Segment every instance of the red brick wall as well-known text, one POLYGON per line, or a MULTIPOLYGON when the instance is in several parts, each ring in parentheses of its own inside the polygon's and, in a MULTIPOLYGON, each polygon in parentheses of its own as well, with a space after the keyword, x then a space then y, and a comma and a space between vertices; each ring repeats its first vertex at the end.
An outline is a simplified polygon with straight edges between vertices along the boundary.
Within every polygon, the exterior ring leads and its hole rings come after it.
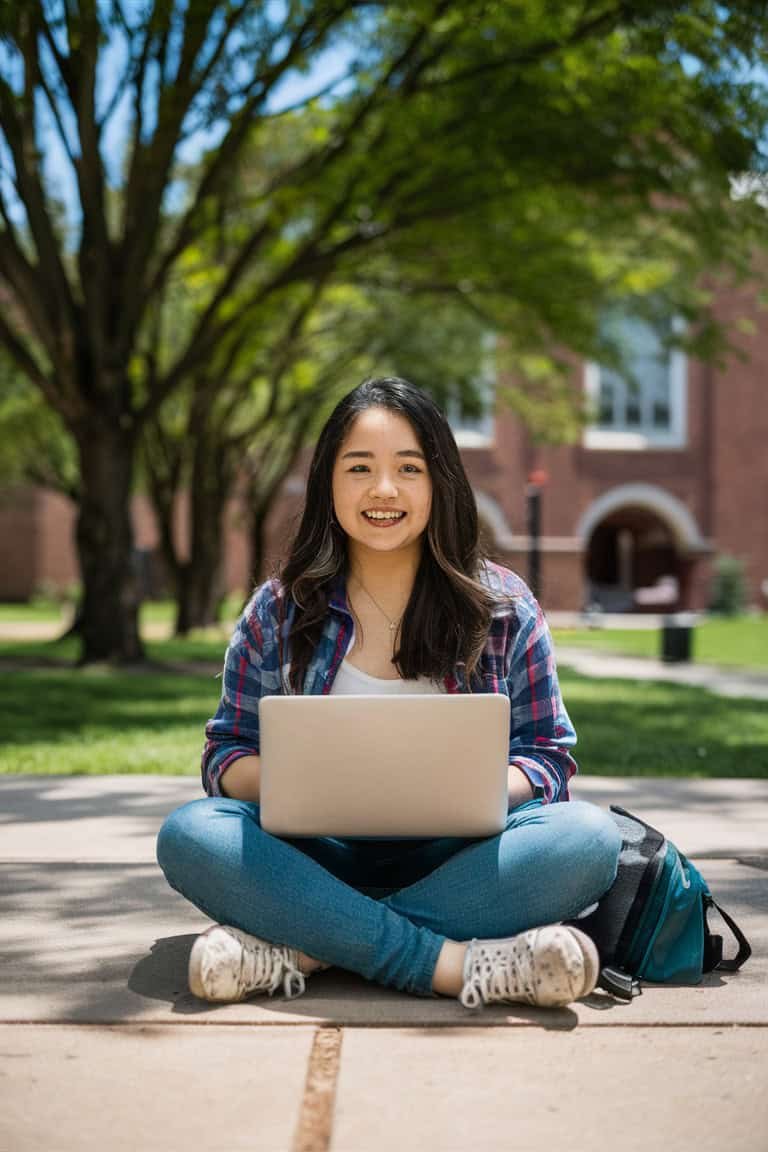
POLYGON ((35 499, 37 532, 36 583, 43 586, 54 586, 65 590, 70 589, 79 582, 79 567, 76 557, 75 532, 76 526, 76 511, 72 502, 58 492, 47 492, 37 489, 35 499))
POLYGON ((37 561, 38 529, 35 492, 30 489, 14 489, 0 493, 0 582, 2 598, 10 601, 27 599, 34 590, 37 579, 37 561))
POLYGON ((759 602, 761 582, 768 579, 768 309, 757 306, 755 287, 746 287, 720 296, 717 313, 727 322, 734 341, 749 358, 746 362, 733 357, 723 370, 713 370, 714 480, 712 491, 713 535, 717 538, 718 550, 739 556, 745 561, 753 601, 759 602), (753 334, 739 333, 739 319, 746 316, 755 326, 753 334))

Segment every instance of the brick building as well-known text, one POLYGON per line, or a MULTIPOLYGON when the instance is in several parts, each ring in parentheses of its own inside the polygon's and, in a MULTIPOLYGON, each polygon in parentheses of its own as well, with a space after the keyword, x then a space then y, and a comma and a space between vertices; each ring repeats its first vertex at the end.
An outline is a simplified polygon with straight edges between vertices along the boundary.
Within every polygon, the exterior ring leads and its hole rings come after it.
MULTIPOLYGON (((573 382, 590 393, 598 417, 576 445, 537 448, 517 419, 503 410, 470 427, 454 424, 475 493, 486 540, 500 560, 527 576, 529 571, 526 489, 531 472, 547 474, 541 493, 541 599, 548 609, 580 609, 593 602, 609 610, 703 608, 708 604, 712 559, 721 552, 736 555, 745 562, 750 603, 767 608, 768 568, 768 331, 755 286, 720 293, 716 305, 719 316, 738 337, 743 354, 719 369, 664 350, 658 334, 630 315, 612 317, 630 351, 631 376, 623 378, 594 364, 577 365, 573 382)), ((74 511, 63 498, 48 492, 27 490, 0 495, 0 599, 25 599, 41 587, 72 585, 78 578, 73 545, 74 511)), ((276 557, 300 505, 308 454, 287 480, 268 523, 269 552, 276 557)), ((246 589, 252 582, 236 507, 232 507, 226 539, 225 578, 229 589, 246 589)), ((158 537, 147 502, 137 498, 134 508, 138 557, 146 567, 148 591, 160 589, 151 564, 158 537)))

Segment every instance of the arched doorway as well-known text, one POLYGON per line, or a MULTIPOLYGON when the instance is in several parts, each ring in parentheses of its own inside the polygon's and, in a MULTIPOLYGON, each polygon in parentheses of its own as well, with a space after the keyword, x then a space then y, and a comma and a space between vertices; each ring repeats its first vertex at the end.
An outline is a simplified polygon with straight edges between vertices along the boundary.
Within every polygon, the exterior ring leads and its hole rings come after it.
POLYGON ((590 603, 599 605, 603 610, 625 612, 649 609, 675 610, 679 605, 684 564, 669 526, 648 509, 628 507, 612 513, 597 525, 589 541, 586 555, 587 575, 590 603))
POLYGON ((626 485, 603 494, 590 508, 581 521, 580 534, 585 546, 586 602, 603 610, 616 612, 673 611, 687 606, 693 566, 698 554, 705 550, 696 524, 687 508, 678 500, 663 490, 649 485, 626 485))

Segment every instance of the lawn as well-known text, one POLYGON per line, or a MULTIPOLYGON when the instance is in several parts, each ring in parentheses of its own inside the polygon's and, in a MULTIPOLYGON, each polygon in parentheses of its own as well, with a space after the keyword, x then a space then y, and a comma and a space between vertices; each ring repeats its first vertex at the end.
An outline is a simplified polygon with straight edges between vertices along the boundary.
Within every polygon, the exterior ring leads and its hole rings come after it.
MULTIPOLYGON (((695 662, 768 669, 768 614, 758 616, 746 616, 735 618, 706 618, 695 625, 692 635, 692 657, 695 662)), ((646 657, 660 657, 661 636, 658 628, 642 629, 584 628, 580 629, 553 629, 555 647, 568 645, 646 657)))
POLYGON ((69 609, 65 610, 60 604, 50 601, 43 600, 26 603, 0 603, 0 623, 7 622, 52 622, 61 623, 63 628, 71 613, 69 609))
POLYGON ((565 702, 579 737, 576 757, 584 773, 607 775, 687 776, 695 777, 768 777, 768 709, 764 701, 721 697, 696 687, 662 682, 585 678, 565 668, 558 673, 565 702))
MULTIPOLYGON (((149 661, 172 664, 207 663, 222 665, 231 628, 218 630, 214 629, 207 633, 192 633, 189 638, 152 641, 145 641, 145 650, 149 661)), ((55 664, 75 665, 81 645, 75 636, 58 641, 0 640, 0 661, 17 661, 23 664, 43 666, 55 664)))
POLYGON ((142 773, 184 774, 198 772, 205 720, 216 710, 220 692, 220 679, 214 673, 203 675, 146 674, 101 670, 32 668, 3 673, 3 686, 0 692, 0 773, 77 774, 142 773))
MULTIPOLYGON (((71 619, 73 608, 71 604, 63 605, 59 602, 41 597, 25 603, 0 603, 0 623, 25 621, 38 622, 65 623, 71 619)), ((144 601, 140 606, 140 623, 172 623, 175 615, 175 604, 169 600, 161 601, 144 601)), ((235 621, 243 605, 242 597, 233 596, 227 599, 222 606, 222 618, 228 621, 235 621)))
MULTIPOLYGON (((9 644, 0 646, 2 685, 0 692, 0 773, 80 774, 133 773, 197 774, 205 721, 216 711, 221 681, 214 665, 206 673, 180 674, 169 671, 131 672, 106 668, 80 669, 9 662, 9 644)), ((564 698, 580 738, 576 757, 587 774, 713 777, 768 777, 768 710, 763 702, 720 698, 696 688, 663 683, 586 679, 564 668, 561 677, 564 698)), ((177 650, 174 646, 151 645, 155 660, 177 650)), ((216 661, 221 667, 222 644, 216 645, 216 661)), ((26 645, 28 657, 40 646, 26 645)))

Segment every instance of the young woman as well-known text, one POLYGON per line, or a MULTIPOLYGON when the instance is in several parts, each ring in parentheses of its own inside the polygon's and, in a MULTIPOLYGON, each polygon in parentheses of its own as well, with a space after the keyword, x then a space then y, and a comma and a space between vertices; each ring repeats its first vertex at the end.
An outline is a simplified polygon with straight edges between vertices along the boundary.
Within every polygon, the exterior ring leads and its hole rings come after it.
POLYGON ((549 632, 537 602, 519 576, 480 555, 475 500, 447 420, 426 393, 398 377, 367 380, 340 401, 320 435, 308 477, 305 512, 281 575, 258 588, 244 611, 227 650, 221 703, 207 730, 201 771, 207 796, 170 813, 158 835, 157 859, 169 883, 215 922, 192 946, 188 978, 194 995, 213 1001, 232 1001, 281 987, 288 998, 304 991, 308 974, 336 964, 376 982, 421 996, 456 995, 467 1008, 499 1000, 562 1006, 591 992, 598 976, 599 958, 589 937, 564 921, 577 919, 613 884, 621 841, 615 823, 595 805, 569 800, 568 780, 578 770, 570 752, 577 739, 560 697, 549 632), (259 820, 259 698, 274 693, 467 692, 506 693, 511 699, 508 821, 501 835, 479 839, 347 840, 328 837, 287 839, 264 833, 259 820))

